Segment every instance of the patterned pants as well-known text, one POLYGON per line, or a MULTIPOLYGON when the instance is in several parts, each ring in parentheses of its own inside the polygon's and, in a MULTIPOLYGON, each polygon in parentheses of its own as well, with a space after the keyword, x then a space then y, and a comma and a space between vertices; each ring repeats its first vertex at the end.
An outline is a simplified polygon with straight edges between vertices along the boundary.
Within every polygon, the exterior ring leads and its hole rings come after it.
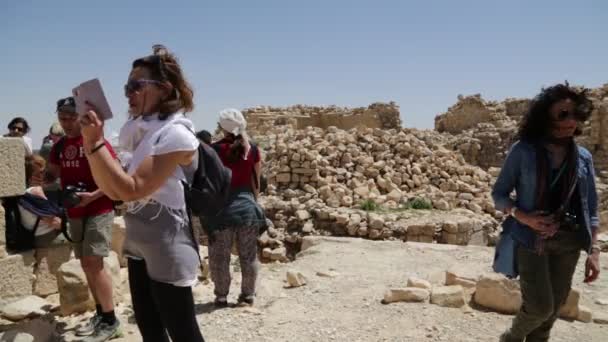
POLYGON ((257 247, 258 227, 231 227, 216 231, 215 230, 213 242, 209 244, 209 260, 211 275, 215 288, 214 292, 217 298, 226 298, 229 292, 231 279, 230 272, 230 263, 232 246, 235 239, 238 250, 240 264, 242 277, 241 296, 247 299, 252 299, 255 295, 255 290, 259 267, 257 256, 257 247))

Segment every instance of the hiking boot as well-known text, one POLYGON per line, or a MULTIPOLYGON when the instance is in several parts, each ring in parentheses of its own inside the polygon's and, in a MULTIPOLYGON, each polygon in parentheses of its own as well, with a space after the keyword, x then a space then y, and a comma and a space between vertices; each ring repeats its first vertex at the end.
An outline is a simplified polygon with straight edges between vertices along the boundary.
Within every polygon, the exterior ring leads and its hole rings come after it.
POLYGON ((84 336, 88 336, 92 334, 95 330, 95 327, 99 324, 101 320, 101 316, 96 314, 95 315, 91 317, 89 321, 84 325, 79 328, 75 331, 75 335, 80 337, 84 336))
POLYGON ((117 319, 113 324, 109 324, 105 322, 101 321, 96 326, 93 334, 87 338, 82 341, 89 342, 104 342, 116 338, 121 337, 122 333, 120 327, 120 323, 117 319))

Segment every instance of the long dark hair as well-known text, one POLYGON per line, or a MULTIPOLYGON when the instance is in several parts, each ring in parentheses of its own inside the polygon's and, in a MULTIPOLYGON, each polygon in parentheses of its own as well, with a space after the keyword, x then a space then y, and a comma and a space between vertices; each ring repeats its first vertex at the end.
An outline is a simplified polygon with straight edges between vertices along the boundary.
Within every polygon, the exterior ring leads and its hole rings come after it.
POLYGON ((22 133, 26 134, 30 131, 30 127, 27 121, 27 120, 22 117, 14 117, 9 123, 7 127, 10 129, 12 126, 18 123, 20 123, 22 124, 24 128, 24 132, 22 133))
POLYGON ((230 144, 230 149, 227 158, 230 163, 235 163, 244 157, 246 149, 245 147, 248 142, 247 138, 241 134, 237 135, 230 133, 229 132, 226 138, 226 142, 230 144))
POLYGON ((154 54, 135 60, 132 64, 132 68, 140 67, 144 67, 150 71, 152 79, 163 82, 168 82, 173 86, 173 90, 167 99, 163 100, 160 104, 159 112, 160 112, 159 118, 163 120, 172 114, 181 110, 185 113, 192 111, 194 107, 193 98, 193 92, 192 88, 185 78, 177 58, 162 45, 153 45, 154 54))
MULTIPOLYGON (((587 94, 589 90, 585 88, 578 90, 570 86, 567 81, 564 83, 551 86, 547 88, 542 88, 541 92, 533 99, 527 112, 520 121, 518 131, 516 135, 516 140, 521 140, 534 143, 549 136, 552 120, 550 112, 551 106, 559 101, 569 99, 573 101, 575 105, 576 117, 579 122, 583 122, 589 119, 593 109, 593 105, 587 94)), ((574 135, 580 135, 582 132, 578 126, 574 135)))

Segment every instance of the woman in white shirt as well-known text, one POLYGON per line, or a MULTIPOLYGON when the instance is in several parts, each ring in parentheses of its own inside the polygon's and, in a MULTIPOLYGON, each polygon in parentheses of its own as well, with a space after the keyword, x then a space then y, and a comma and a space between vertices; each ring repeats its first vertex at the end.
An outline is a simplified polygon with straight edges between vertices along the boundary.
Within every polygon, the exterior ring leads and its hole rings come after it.
POLYGON ((80 118, 85 150, 96 184, 108 197, 127 202, 127 211, 124 216, 127 230, 124 249, 128 259, 129 281, 136 321, 144 341, 168 341, 167 332, 173 341, 204 341, 195 314, 192 287, 196 282, 200 261, 198 253, 198 244, 190 227, 184 196, 182 181, 191 181, 197 164, 197 150, 199 142, 195 136, 192 123, 182 114, 193 110, 193 93, 175 57, 162 46, 155 46, 153 55, 134 60, 124 94, 128 98, 130 117, 121 130, 119 138, 119 150, 130 153, 125 172, 103 145, 103 125, 93 108, 80 118))

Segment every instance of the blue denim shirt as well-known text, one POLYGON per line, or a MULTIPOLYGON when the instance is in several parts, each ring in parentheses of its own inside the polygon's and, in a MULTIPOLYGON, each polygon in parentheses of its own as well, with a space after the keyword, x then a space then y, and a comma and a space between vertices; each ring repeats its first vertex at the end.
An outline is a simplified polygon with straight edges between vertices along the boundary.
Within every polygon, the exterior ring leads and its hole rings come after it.
MULTIPOLYGON (((518 140, 511 148, 493 188, 492 195, 496 209, 502 211, 506 208, 513 205, 525 212, 535 212, 536 186, 536 149, 532 144, 518 140), (516 195, 513 200, 510 195, 514 189, 516 195)), ((595 181, 595 173, 591 153, 586 149, 577 145, 579 153, 578 164, 578 187, 585 228, 585 244, 587 252, 590 252, 592 240, 592 232, 598 228, 599 222, 597 207, 597 195, 595 181)), ((537 236, 532 229, 514 220, 509 220, 510 224, 503 226, 505 233, 509 233, 517 242, 530 249, 534 248, 537 236)))

